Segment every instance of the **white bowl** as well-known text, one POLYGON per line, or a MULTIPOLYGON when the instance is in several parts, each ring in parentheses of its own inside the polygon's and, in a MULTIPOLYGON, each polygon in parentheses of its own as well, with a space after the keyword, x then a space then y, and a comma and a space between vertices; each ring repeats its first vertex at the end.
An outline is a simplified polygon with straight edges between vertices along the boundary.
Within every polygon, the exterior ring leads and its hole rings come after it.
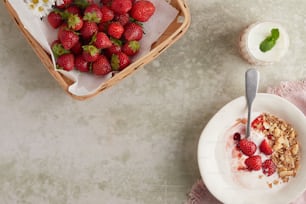
POLYGON ((204 182, 210 192, 220 201, 227 204, 271 204, 290 203, 296 199, 303 193, 306 188, 306 158, 305 154, 306 140, 306 118, 302 112, 294 105, 285 99, 271 94, 257 94, 253 107, 253 112, 268 112, 282 119, 291 124, 298 134, 298 141, 300 145, 300 155, 301 153, 300 167, 295 177, 290 179, 288 183, 284 183, 278 188, 258 188, 254 189, 243 187, 234 181, 230 167, 229 159, 225 157, 226 137, 226 132, 235 122, 237 118, 247 117, 247 110, 246 101, 244 96, 238 98, 228 103, 215 114, 205 127, 201 135, 198 146, 198 162, 201 175, 204 182))

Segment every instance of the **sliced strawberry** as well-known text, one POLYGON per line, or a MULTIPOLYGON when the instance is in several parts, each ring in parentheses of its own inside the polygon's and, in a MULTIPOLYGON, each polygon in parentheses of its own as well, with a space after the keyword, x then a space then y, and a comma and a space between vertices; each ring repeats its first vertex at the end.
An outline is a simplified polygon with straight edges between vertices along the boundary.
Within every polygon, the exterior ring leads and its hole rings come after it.
POLYGON ((122 48, 122 53, 123 51, 126 55, 130 56, 133 56, 137 54, 139 51, 140 47, 140 43, 138 41, 132 40, 134 41, 129 41, 124 44, 122 48))
POLYGON ((155 11, 155 7, 153 3, 149 1, 145 0, 140 0, 135 2, 130 12, 131 17, 138 21, 143 22, 145 22, 149 20, 152 15, 153 15, 155 11))
POLYGON ((141 40, 143 35, 143 30, 142 26, 138 25, 140 24, 134 23, 128 23, 125 27, 124 35, 123 33, 125 39, 128 41, 136 40, 137 41, 141 40))
POLYGON ((261 131, 264 130, 263 121, 264 123, 263 115, 261 115, 259 116, 253 120, 251 124, 252 128, 256 129, 261 131))
POLYGON ((82 55, 85 61, 86 60, 88 62, 93 62, 97 60, 100 54, 100 50, 93 45, 86 45, 82 46, 83 50, 82 55))
POLYGON ((239 149, 246 155, 249 156, 253 155, 256 151, 257 147, 255 143, 246 139, 243 139, 239 141, 238 144, 239 149))
POLYGON ((73 70, 74 66, 74 55, 69 53, 70 54, 64 54, 58 57, 57 60, 57 67, 58 69, 62 69, 68 71, 69 71, 73 70))
POLYGON ((94 62, 92 64, 92 72, 96 75, 105 75, 111 72, 112 70, 111 66, 108 60, 105 56, 101 55, 100 55, 98 59, 94 62))
POLYGON ((122 14, 126 13, 130 11, 132 7, 132 1, 130 0, 113 0, 111 3, 111 8, 115 13, 122 14))
POLYGON ((265 175, 270 176, 276 172, 276 166, 271 159, 269 159, 265 160, 262 164, 262 170, 265 175))
POLYGON ((246 165, 248 170, 253 171, 253 170, 256 171, 260 170, 262 166, 262 164, 261 157, 259 155, 256 155, 248 157, 245 161, 245 165, 246 165))
POLYGON ((270 145, 266 139, 264 139, 261 143, 259 147, 260 151, 266 155, 270 155, 274 152, 273 151, 270 145))
POLYGON ((109 24, 108 29, 108 34, 112 37, 118 39, 120 39, 124 31, 124 29, 122 25, 118 22, 113 22, 109 24))
POLYGON ((89 68, 90 63, 84 59, 82 55, 79 55, 75 57, 75 62, 74 60, 75 68, 81 72, 89 72, 90 68, 89 68))
POLYGON ((118 53, 112 55, 111 60, 111 66, 114 71, 120 71, 127 67, 130 63, 131 63, 129 58, 126 54, 122 52, 118 52, 118 53))

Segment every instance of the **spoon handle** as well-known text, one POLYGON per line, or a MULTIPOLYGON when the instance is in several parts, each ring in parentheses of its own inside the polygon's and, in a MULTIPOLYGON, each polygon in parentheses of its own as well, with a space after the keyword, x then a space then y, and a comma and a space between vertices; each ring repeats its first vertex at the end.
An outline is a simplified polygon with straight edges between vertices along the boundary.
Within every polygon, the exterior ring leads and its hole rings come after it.
POLYGON ((248 116, 246 132, 246 137, 249 137, 250 135, 250 129, 252 106, 254 99, 255 99, 258 88, 259 78, 259 73, 256 69, 252 68, 250 69, 248 69, 245 74, 245 82, 246 98, 248 110, 248 116))

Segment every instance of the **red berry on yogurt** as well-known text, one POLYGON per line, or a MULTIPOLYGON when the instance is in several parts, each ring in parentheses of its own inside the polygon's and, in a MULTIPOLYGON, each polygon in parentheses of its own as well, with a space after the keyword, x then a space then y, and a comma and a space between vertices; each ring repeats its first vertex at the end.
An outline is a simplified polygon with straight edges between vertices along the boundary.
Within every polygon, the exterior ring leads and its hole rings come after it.
POLYGON ((248 170, 253 171, 257 171, 261 169, 262 165, 262 161, 260 156, 258 155, 254 155, 256 156, 251 156, 246 159, 245 161, 246 167, 247 165, 248 170))
POLYGON ((276 172, 276 166, 271 159, 269 159, 265 160, 262 164, 262 169, 263 173, 267 176, 270 176, 276 172))
POLYGON ((246 139, 243 139, 239 141, 238 146, 239 148, 242 152, 243 153, 248 156, 251 156, 256 152, 257 148, 257 147, 255 143, 251 141, 246 139))

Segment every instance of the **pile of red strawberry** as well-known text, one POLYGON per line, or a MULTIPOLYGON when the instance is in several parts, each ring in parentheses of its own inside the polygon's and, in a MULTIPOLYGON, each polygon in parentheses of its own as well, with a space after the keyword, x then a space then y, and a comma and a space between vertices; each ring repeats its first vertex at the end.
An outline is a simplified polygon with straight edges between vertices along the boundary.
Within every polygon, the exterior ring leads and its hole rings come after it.
MULTIPOLYGON (((252 171, 258 171, 262 169, 263 173, 268 176, 273 175, 276 171, 276 166, 273 162, 272 159, 267 159, 263 162, 262 159, 260 155, 255 155, 257 149, 257 145, 254 142, 247 139, 241 139, 239 133, 235 133, 233 137, 233 138, 237 143, 237 144, 236 148, 249 158, 246 158, 245 163, 247 170, 252 171)), ((266 139, 264 139, 259 146, 259 148, 260 152, 268 156, 272 154, 274 152, 273 151, 269 143, 266 139)))
POLYGON ((149 0, 100 0, 99 4, 94 3, 93 0, 64 0, 62 5, 56 5, 53 11, 48 14, 48 22, 54 29, 58 29, 58 40, 54 41, 51 46, 53 52, 56 58, 57 68, 69 71, 75 69, 81 72, 91 72, 97 75, 105 75, 113 71, 121 71, 131 63, 130 57, 138 53, 140 46, 139 42, 143 36, 143 29, 141 23, 148 21, 155 11, 155 6, 149 0))

